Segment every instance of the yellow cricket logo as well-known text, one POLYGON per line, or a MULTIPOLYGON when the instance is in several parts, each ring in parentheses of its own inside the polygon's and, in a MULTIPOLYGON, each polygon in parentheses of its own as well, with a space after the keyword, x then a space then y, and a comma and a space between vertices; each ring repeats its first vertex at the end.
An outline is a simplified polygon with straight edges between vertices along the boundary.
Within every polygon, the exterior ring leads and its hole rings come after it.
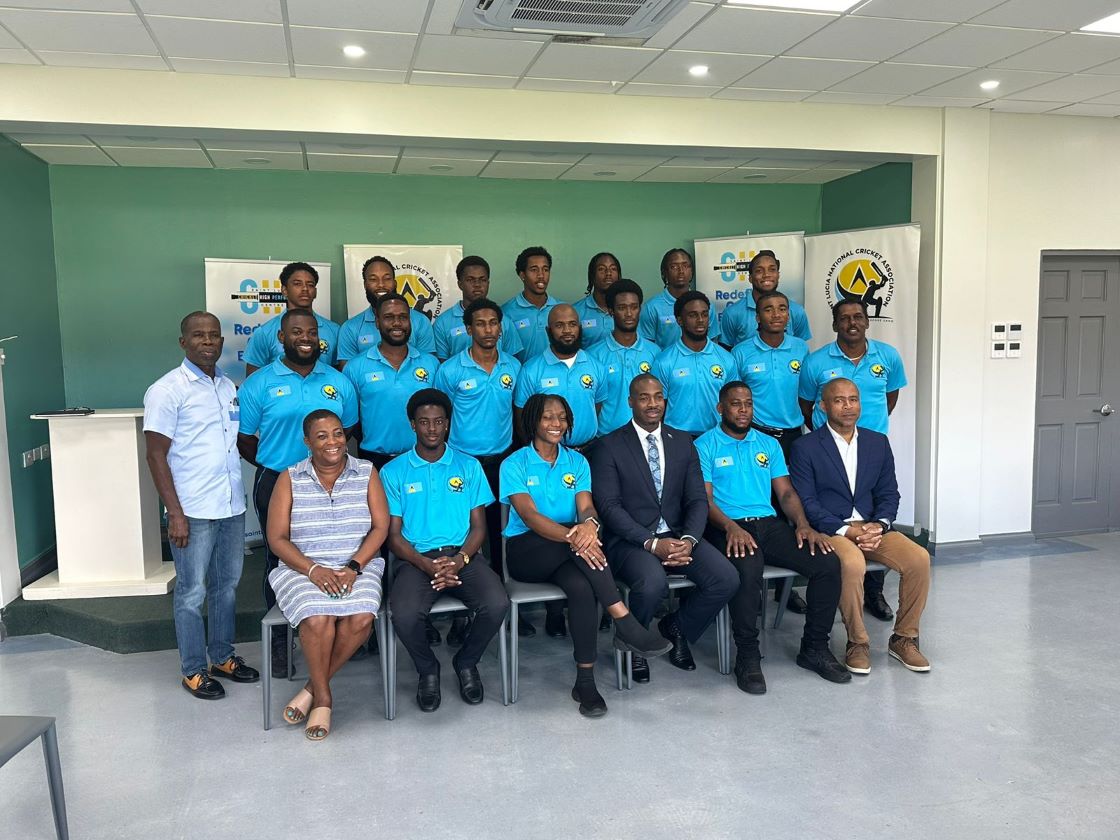
POLYGON ((505 374, 502 374, 500 378, 500 383, 503 388, 507 390, 513 388, 513 377, 509 373, 505 374))
POLYGON ((801 361, 794 359, 789 362, 789 369, 794 373, 799 373, 801 366, 801 361))
POLYGON ((319 339, 319 348, 321 353, 326 353, 329 349, 328 343, 323 339, 319 339))
POLYGON ((761 452, 755 455, 755 460, 758 465, 763 468, 767 468, 769 465, 769 458, 766 453, 761 453, 761 452))
POLYGON ((338 397, 337 389, 332 385, 324 385, 322 388, 322 393, 326 398, 337 401, 338 397))
POLYGON ((586 389, 591 389, 594 385, 594 379, 590 374, 585 374, 580 378, 581 385, 586 389))
POLYGON ((564 486, 568 489, 574 489, 576 485, 576 479, 575 475, 570 473, 566 473, 562 478, 564 486))
POLYGON ((464 482, 462 478, 458 476, 453 476, 448 481, 449 488, 455 493, 462 492, 464 486, 464 482))
POLYGON ((722 380, 724 377, 724 370, 721 365, 716 364, 711 366, 710 371, 712 376, 717 379, 722 380))
POLYGON ((638 368, 641 373, 646 374, 650 373, 651 369, 651 364, 647 361, 643 361, 639 364, 638 368))
POLYGON ((414 371, 415 379, 420 382, 427 382, 429 378, 429 374, 426 368, 420 367, 414 371))
POLYGON ((884 365, 880 364, 875 364, 871 366, 870 370, 873 375, 878 378, 883 378, 886 374, 886 369, 884 365))

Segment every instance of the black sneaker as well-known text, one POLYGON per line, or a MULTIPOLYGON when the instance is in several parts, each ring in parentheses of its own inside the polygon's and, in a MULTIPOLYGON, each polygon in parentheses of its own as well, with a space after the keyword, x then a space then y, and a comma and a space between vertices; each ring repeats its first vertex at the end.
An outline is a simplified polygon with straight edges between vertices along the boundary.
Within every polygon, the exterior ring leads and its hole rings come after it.
POLYGON ((761 668, 761 660, 757 653, 752 656, 737 655, 734 671, 738 688, 746 693, 754 695, 764 695, 767 690, 767 684, 761 668))
POLYGON ((253 683, 259 681, 260 677, 259 672, 245 663, 244 659, 237 655, 233 655, 223 663, 210 665, 209 675, 213 677, 228 678, 239 683, 253 683))
POLYGON ((796 662, 799 666, 815 672, 824 679, 836 683, 847 683, 851 681, 852 676, 845 666, 834 657, 827 645, 819 647, 806 648, 803 644, 796 658, 796 662))
POLYGON ((225 696, 225 691, 221 684, 207 674, 201 672, 188 677, 183 677, 181 683, 184 689, 197 698, 209 700, 220 699, 225 696))

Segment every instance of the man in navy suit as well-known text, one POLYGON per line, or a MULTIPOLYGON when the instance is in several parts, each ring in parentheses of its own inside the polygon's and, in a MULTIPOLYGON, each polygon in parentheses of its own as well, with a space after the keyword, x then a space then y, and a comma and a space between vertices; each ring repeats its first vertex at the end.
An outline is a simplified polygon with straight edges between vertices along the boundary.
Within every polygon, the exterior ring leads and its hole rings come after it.
MULTIPOLYGON (((613 573, 631 588, 630 611, 645 626, 652 620, 655 610, 668 593, 667 574, 684 575, 697 585, 677 612, 667 615, 658 622, 658 630, 675 645, 669 654, 671 664, 686 671, 696 668, 687 643, 696 641, 739 587, 739 576, 730 561, 702 538, 708 515, 708 502, 698 456, 689 434, 662 424, 666 403, 662 382, 648 373, 633 378, 628 391, 633 420, 600 440, 591 453, 593 497, 607 534, 605 550, 613 573)), ((640 683, 649 681, 648 663, 642 657, 633 656, 633 678, 640 683)))
POLYGON ((928 551, 891 529, 900 498, 895 473, 893 455, 886 435, 856 425, 860 415, 860 395, 856 384, 847 378, 836 377, 822 387, 820 406, 828 421, 794 443, 789 467, 793 483, 812 528, 828 535, 841 566, 842 588, 839 607, 848 636, 845 665, 855 674, 868 674, 871 668, 869 642, 862 615, 865 557, 882 563, 900 573, 899 605, 893 634, 888 642, 888 654, 912 671, 927 672, 931 666, 919 649, 919 620, 927 600, 930 582, 930 560, 928 551))

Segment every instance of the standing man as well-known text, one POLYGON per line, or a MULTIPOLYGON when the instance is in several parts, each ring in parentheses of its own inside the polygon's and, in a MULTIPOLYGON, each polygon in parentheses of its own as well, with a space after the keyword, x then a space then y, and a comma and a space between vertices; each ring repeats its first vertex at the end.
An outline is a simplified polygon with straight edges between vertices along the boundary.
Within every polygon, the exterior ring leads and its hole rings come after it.
MULTIPOLYGON (((370 308, 347 320, 339 331, 337 356, 340 367, 344 366, 349 360, 362 354, 380 341, 376 320, 376 300, 392 293, 398 293, 394 266, 386 257, 374 256, 365 262, 362 269, 363 285, 370 308)), ((435 343, 431 322, 424 314, 410 308, 409 313, 413 346, 421 353, 435 353, 435 343)))
POLYGON ((695 437, 716 425, 719 418, 716 408, 719 392, 723 385, 737 377, 735 360, 730 352, 709 339, 710 304, 706 295, 698 291, 688 291, 675 300, 674 310, 681 336, 656 358, 653 372, 665 386, 668 405, 665 421, 673 427, 687 432, 695 437))
POLYGON ((517 273, 523 285, 523 291, 503 304, 503 312, 512 321, 521 349, 516 354, 523 363, 545 351, 548 345, 546 330, 550 309, 562 302, 548 294, 552 259, 548 251, 539 245, 524 249, 518 256, 515 265, 517 273))
MULTIPOLYGON (((314 409, 325 408, 339 415, 348 436, 358 421, 357 397, 350 382, 342 373, 321 362, 317 320, 308 310, 290 309, 282 316, 279 336, 285 355, 246 378, 238 394, 241 414, 236 444, 243 458, 257 467, 253 490, 253 499, 262 533, 266 533, 268 507, 276 481, 281 471, 308 456, 301 427, 304 417, 314 409)), ((265 569, 262 584, 266 606, 272 608, 276 597, 268 583, 268 575, 279 563, 265 539, 265 569)), ((273 634, 273 673, 287 673, 286 634, 273 634)))
POLYGON ((236 442, 239 428, 239 410, 235 384, 216 367, 224 342, 217 317, 197 310, 181 321, 179 343, 184 352, 184 361, 149 387, 144 397, 144 429, 149 469, 167 511, 169 544, 175 566, 174 619, 184 690, 201 699, 223 698, 225 689, 213 677, 227 678, 240 683, 258 682, 259 674, 235 654, 233 646, 236 618, 235 591, 242 575, 245 501, 236 442), (201 609, 204 600, 208 600, 208 627, 205 633, 201 609))
POLYGON ((574 304, 581 323, 583 348, 589 349, 609 335, 611 328, 611 318, 606 298, 606 292, 621 276, 621 268, 618 259, 610 252, 600 252, 592 257, 588 266, 588 279, 587 294, 574 304))
POLYGON ((590 350, 590 355, 599 363, 605 384, 606 399, 599 416, 599 435, 605 435, 629 423, 632 415, 628 400, 628 385, 636 375, 651 372, 660 348, 652 342, 640 336, 637 331, 643 298, 642 289, 634 281, 624 278, 613 284, 606 293, 606 304, 614 325, 614 330, 590 350))
MULTIPOLYGON (((665 398, 661 383, 654 375, 642 374, 634 378, 628 388, 633 421, 601 439, 592 451, 592 493, 607 534, 606 551, 613 574, 631 587, 630 611, 646 627, 659 604, 668 594, 668 574, 685 575, 697 586, 676 612, 668 614, 657 623, 659 632, 674 645, 669 654, 670 663, 683 670, 696 669, 688 644, 696 641, 739 587, 739 577, 731 562, 702 538, 709 511, 697 452, 689 435, 661 423, 665 414, 665 398)), ((635 654, 632 661, 633 677, 636 682, 649 682, 649 662, 635 654)))
MULTIPOLYGON (((641 335, 664 349, 674 344, 682 335, 675 308, 677 300, 691 289, 693 278, 693 260, 691 254, 684 249, 674 248, 663 254, 659 271, 665 287, 661 293, 647 303, 641 314, 638 328, 641 335)), ((710 336, 713 340, 719 340, 719 325, 718 320, 711 325, 710 336)))
POLYGON ((380 343, 355 357, 346 365, 343 372, 357 394, 362 433, 358 456, 371 462, 379 471, 393 458, 409 449, 416 441, 409 424, 406 409, 409 398, 419 390, 431 387, 439 364, 434 355, 419 350, 410 343, 411 333, 410 309, 402 295, 392 292, 378 298, 375 304, 380 343))
POLYGON ((739 588, 730 603, 732 629, 737 649, 735 672, 738 687, 749 694, 765 694, 767 685, 761 667, 758 621, 763 591, 762 571, 766 563, 791 569, 808 578, 808 609, 797 664, 834 683, 850 682, 851 676, 829 650, 829 638, 840 595, 840 567, 826 536, 812 529, 789 478, 780 444, 751 427, 753 404, 752 391, 743 381, 733 381, 722 387, 718 408, 721 424, 700 437, 696 443, 709 504, 706 539, 731 560, 739 573, 739 588), (778 498, 783 513, 793 525, 778 516, 771 503, 772 494, 778 498))
MULTIPOLYGON (((486 260, 479 256, 463 257, 456 266, 457 284, 462 294, 462 300, 438 316, 433 325, 436 356, 442 361, 446 361, 469 347, 472 341, 464 319, 465 308, 477 300, 488 298, 490 282, 490 267, 486 260)), ((510 356, 516 355, 521 348, 516 331, 508 318, 503 318, 499 349, 510 356)))
POLYGON ((486 536, 484 507, 494 501, 481 467, 475 459, 445 444, 453 410, 449 398, 440 391, 430 388, 413 393, 406 410, 415 435, 415 447, 388 463, 381 474, 390 513, 389 545, 393 553, 392 622, 418 670, 417 704, 423 712, 433 712, 441 705, 440 667, 427 638, 426 623, 433 604, 444 591, 462 600, 475 614, 462 646, 453 660, 463 701, 474 706, 484 701, 483 685, 476 666, 489 642, 498 631, 508 611, 510 602, 500 579, 479 554, 486 536))
MULTIPOLYGON (((780 279, 780 263, 772 250, 761 250, 751 260, 748 267, 751 294, 740 300, 728 304, 723 311, 720 322, 722 335, 721 342, 729 348, 734 348, 752 336, 757 330, 757 306, 762 296, 777 291, 780 279)), ((803 306, 795 301, 789 300, 789 332, 807 343, 812 337, 807 314, 803 306)))
POLYGON ((855 382, 839 376, 822 387, 821 409, 826 415, 826 423, 795 443, 790 467, 794 485, 803 502, 811 526, 828 535, 841 565, 842 589, 839 606, 848 637, 845 663, 852 673, 867 674, 871 668, 869 642, 862 615, 865 557, 884 564, 900 573, 899 604, 894 631, 888 643, 888 654, 912 671, 927 672, 931 666, 919 649, 919 621, 927 600, 930 583, 930 559, 927 551, 891 528, 900 501, 890 444, 887 436, 860 425, 861 394, 855 382))
MULTIPOLYGON (((286 309, 303 309, 313 312, 313 303, 317 295, 318 271, 306 262, 293 262, 282 268, 279 278, 286 300, 286 309)), ((247 376, 282 356, 283 350, 279 337, 281 314, 274 317, 257 328, 250 337, 244 355, 247 376)), ((326 364, 333 366, 336 362, 339 328, 334 322, 314 313, 319 332, 320 358, 326 364)))
MULTIPOLYGON (((839 301, 832 308, 832 325, 838 340, 811 353, 805 362, 799 382, 799 400, 806 423, 810 429, 821 428, 825 423, 825 415, 820 406, 824 384, 838 377, 850 379, 856 384, 861 396, 860 426, 886 435, 889 428, 889 416, 897 402, 899 390, 907 384, 902 358, 894 346, 865 338, 869 323, 866 303, 858 301, 839 301)), ((895 616, 883 595, 885 572, 871 572, 866 575, 864 593, 866 609, 877 619, 888 622, 895 616)))

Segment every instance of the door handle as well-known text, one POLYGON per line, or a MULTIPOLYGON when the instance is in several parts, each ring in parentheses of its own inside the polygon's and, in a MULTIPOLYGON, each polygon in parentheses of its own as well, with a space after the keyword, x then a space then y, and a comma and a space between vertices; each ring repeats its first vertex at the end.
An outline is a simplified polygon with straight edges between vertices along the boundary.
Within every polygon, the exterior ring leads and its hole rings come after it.
POLYGON ((1094 413, 1098 413, 1106 417, 1114 413, 1115 409, 1111 405, 1106 403, 1099 408, 1093 410, 1094 413))

